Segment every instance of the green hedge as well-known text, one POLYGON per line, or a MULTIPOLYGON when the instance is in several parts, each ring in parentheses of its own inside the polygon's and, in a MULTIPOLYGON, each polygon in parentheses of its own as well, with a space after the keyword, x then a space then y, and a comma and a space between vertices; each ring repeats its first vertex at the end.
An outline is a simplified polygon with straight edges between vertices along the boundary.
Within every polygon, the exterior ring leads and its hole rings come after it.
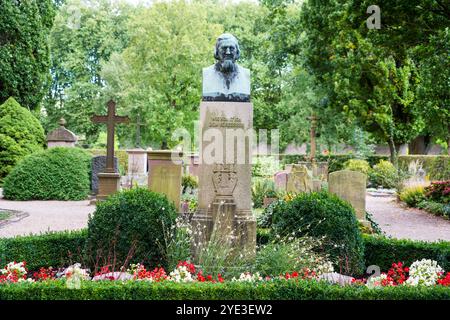
POLYGON ((430 180, 450 180, 450 156, 446 155, 408 155, 406 156, 399 156, 399 166, 404 169, 407 169, 409 164, 414 161, 418 161, 422 163, 422 166, 428 176, 429 176, 430 180))
POLYGON ((57 147, 33 154, 19 162, 5 179, 3 192, 5 199, 18 200, 22 201, 27 200, 82 200, 86 199, 90 191, 90 183, 91 159, 90 155, 83 150, 78 148, 57 147))
POLYGON ((450 288, 441 286, 431 287, 389 287, 377 289, 369 289, 364 286, 346 286, 332 285, 323 281, 305 280, 293 281, 277 280, 256 285, 251 283, 236 283, 230 282, 221 284, 201 283, 175 283, 171 282, 157 283, 151 283, 143 281, 130 281, 125 283, 105 281, 99 282, 83 282, 80 289, 67 289, 63 280, 58 281, 9 285, 0 285, 0 300, 351 300, 402 300, 411 299, 446 300, 450 299, 450 288))
MULTIPOLYGON (((323 162, 328 162, 328 171, 329 173, 340 170, 344 170, 344 164, 349 160, 357 158, 352 154, 345 154, 343 155, 319 155, 315 157, 316 161, 323 162)), ((305 161, 309 161, 309 157, 306 155, 280 155, 282 165, 283 164, 289 164, 301 162, 305 161)), ((389 156, 381 155, 368 156, 365 160, 369 163, 371 167, 376 164, 381 160, 389 160, 389 156)))
POLYGON ((391 266, 393 262, 401 261, 407 265, 410 265, 413 261, 425 258, 429 259, 436 260, 441 267, 450 272, 450 242, 437 242, 431 243, 422 241, 400 240, 374 236, 364 235, 365 251, 365 256, 366 266, 375 265, 379 266, 381 270, 388 270, 391 266))
POLYGON ((84 248, 87 236, 87 230, 75 231, 55 232, 39 235, 9 238, 0 238, 0 267, 12 261, 26 261, 29 270, 37 270, 41 267, 47 267, 51 266, 56 267, 67 266, 71 264, 82 260, 82 252, 84 248))
POLYGON ((44 129, 37 118, 26 108, 22 107, 14 98, 10 98, 0 105, 0 186, 3 182, 3 179, 7 176, 19 161, 26 156, 34 152, 41 151, 45 143, 44 129))
MULTIPOLYGON (((74 262, 80 262, 81 252, 85 245, 87 230, 80 231, 47 233, 42 235, 10 238, 0 238, 0 266, 12 261, 27 261, 29 270, 36 270, 43 266, 47 267, 51 266, 55 267, 66 266, 74 262)), ((429 243, 420 241, 402 240, 391 239, 383 237, 368 235, 363 235, 363 239, 365 247, 365 266, 376 265, 380 266, 381 270, 388 270, 393 262, 402 261, 407 264, 411 264, 413 261, 425 258, 436 260, 445 270, 450 271, 450 242, 445 242, 429 243)), ((267 229, 257 229, 257 238, 258 244, 264 244, 268 242, 270 238, 270 231, 267 229)))

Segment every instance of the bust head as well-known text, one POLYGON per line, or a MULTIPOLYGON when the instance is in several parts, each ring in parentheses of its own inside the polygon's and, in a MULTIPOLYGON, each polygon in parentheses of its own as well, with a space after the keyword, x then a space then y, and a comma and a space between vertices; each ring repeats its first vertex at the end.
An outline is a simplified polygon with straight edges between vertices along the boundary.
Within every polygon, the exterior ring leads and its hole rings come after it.
POLYGON ((219 36, 216 42, 214 57, 218 61, 216 65, 218 70, 223 73, 231 73, 237 70, 236 63, 240 56, 240 51, 238 42, 236 38, 230 34, 226 33, 219 36))

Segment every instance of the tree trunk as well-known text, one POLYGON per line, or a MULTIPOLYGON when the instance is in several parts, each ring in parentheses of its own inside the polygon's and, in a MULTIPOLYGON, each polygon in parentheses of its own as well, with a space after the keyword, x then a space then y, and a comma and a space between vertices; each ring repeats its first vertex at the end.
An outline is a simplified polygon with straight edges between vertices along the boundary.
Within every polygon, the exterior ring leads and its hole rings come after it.
POLYGON ((396 145, 393 140, 394 139, 390 139, 390 141, 388 141, 390 152, 390 160, 397 169, 398 166, 398 156, 397 152, 396 145))

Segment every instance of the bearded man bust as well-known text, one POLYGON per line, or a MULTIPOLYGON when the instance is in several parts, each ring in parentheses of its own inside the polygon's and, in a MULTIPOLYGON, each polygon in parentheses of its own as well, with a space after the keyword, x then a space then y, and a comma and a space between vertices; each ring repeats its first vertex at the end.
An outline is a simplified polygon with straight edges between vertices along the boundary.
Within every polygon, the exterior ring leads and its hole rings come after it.
POLYGON ((250 70, 239 66, 236 62, 240 56, 240 51, 238 41, 233 35, 225 33, 218 37, 215 48, 214 58, 218 61, 213 65, 203 69, 203 86, 202 101, 223 101, 246 102, 250 102, 250 70))

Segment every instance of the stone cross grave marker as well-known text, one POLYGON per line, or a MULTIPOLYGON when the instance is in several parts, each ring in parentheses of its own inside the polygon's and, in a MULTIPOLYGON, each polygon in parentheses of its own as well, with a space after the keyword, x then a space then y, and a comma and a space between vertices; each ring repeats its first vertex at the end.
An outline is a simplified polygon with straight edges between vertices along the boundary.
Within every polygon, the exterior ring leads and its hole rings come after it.
POLYGON ((115 125, 119 123, 125 123, 129 122, 129 118, 126 116, 116 116, 116 104, 112 99, 107 103, 108 111, 107 116, 99 115, 94 115, 91 119, 92 122, 97 123, 105 123, 107 126, 107 145, 106 166, 104 172, 98 174, 99 182, 99 193, 97 196, 97 200, 103 200, 109 195, 119 190, 120 184, 120 174, 115 172, 114 163, 114 145, 115 125))

